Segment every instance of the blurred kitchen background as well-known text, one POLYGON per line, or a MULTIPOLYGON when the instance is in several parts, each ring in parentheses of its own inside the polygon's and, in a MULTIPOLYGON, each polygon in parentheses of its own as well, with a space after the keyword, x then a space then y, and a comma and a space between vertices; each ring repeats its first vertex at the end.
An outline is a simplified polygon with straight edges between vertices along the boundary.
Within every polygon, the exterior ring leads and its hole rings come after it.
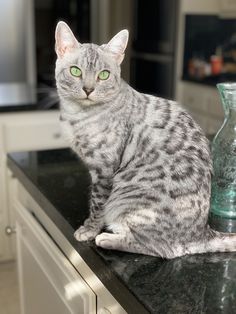
POLYGON ((130 42, 123 68, 123 77, 134 87, 140 91, 178 100, 186 106, 207 133, 214 133, 218 128, 222 120, 222 112, 215 86, 218 82, 227 81, 234 81, 236 76, 236 0, 196 0, 192 1, 182 0, 149 0, 148 3, 142 0, 11 0, 2 0, 0 6, 0 36, 1 40, 0 61, 0 107, 30 105, 42 109, 57 108, 54 75, 55 58, 54 45, 54 32, 56 23, 61 19, 67 22, 81 42, 94 42, 100 44, 106 42, 117 32, 123 28, 128 28, 130 32, 130 42))
MULTIPOLYGON (((105 43, 121 29, 128 28, 130 32, 130 40, 122 70, 123 78, 139 91, 177 100, 189 110, 207 134, 215 134, 223 120, 223 112, 216 86, 217 82, 236 81, 236 0, 101 0, 0 0, 0 178, 0 261, 15 261, 15 248, 14 205, 12 201, 15 191, 15 180, 7 169, 6 158, 8 152, 37 150, 67 147, 60 130, 58 103, 55 87, 54 72, 56 56, 54 50, 54 33, 56 24, 60 20, 67 22, 81 42, 105 43)), ((18 296, 14 262, 0 269, 0 297, 1 309, 4 313, 3 303, 7 307, 5 313, 19 313, 17 300, 18 296), (11 296, 8 303, 7 295, 11 296)))
POLYGON ((56 55, 54 51, 55 42, 54 38, 55 26, 59 20, 66 21, 81 42, 105 43, 121 29, 128 28, 130 32, 130 41, 122 67, 122 75, 131 85, 139 91, 177 100, 189 110, 207 134, 215 133, 223 121, 223 114, 216 86, 217 82, 236 81, 236 0, 150 0, 146 2, 142 0, 1 0, 0 4, 0 133, 3 137, 0 146, 3 151, 51 148, 66 145, 63 141, 58 123, 58 99, 56 95, 54 73, 56 55), (4 133, 1 129, 4 124, 4 133))
POLYGON ((215 134, 223 120, 223 112, 216 86, 217 82, 236 81, 236 0, 127 0, 0 0, 0 170, 0 260, 8 260, 15 254, 11 239, 15 237, 12 228, 13 212, 10 205, 12 181, 6 166, 6 153, 14 151, 25 151, 68 147, 62 136, 58 120, 59 106, 55 86, 54 72, 56 56, 54 49, 55 41, 54 37, 55 27, 59 19, 67 22, 81 42, 107 43, 120 29, 127 28, 130 32, 130 39, 122 69, 122 77, 139 91, 177 100, 185 106, 202 127, 206 134, 215 134))

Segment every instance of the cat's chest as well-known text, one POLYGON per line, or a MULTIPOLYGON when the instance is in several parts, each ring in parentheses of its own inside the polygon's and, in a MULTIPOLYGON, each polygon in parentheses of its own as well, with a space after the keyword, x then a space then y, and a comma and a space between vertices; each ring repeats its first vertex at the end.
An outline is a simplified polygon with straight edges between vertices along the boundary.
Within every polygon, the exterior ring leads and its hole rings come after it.
POLYGON ((104 154, 110 155, 110 159, 119 144, 119 137, 117 133, 116 129, 112 128, 107 121, 98 121, 91 123, 84 124, 84 123, 79 121, 75 122, 67 121, 63 121, 62 124, 63 133, 69 142, 71 147, 85 159, 89 159, 96 154, 97 159, 100 156, 104 156, 104 154))

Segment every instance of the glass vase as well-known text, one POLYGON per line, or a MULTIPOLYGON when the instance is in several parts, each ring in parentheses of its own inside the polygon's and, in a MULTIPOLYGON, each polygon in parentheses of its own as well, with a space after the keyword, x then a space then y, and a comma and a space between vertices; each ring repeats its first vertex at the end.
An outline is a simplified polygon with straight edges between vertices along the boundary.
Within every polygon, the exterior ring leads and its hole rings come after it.
POLYGON ((236 83, 222 83, 217 85, 220 95, 224 111, 225 117, 223 124, 213 140, 212 145, 213 171, 212 183, 211 202, 209 221, 211 228, 223 232, 236 232, 236 83))

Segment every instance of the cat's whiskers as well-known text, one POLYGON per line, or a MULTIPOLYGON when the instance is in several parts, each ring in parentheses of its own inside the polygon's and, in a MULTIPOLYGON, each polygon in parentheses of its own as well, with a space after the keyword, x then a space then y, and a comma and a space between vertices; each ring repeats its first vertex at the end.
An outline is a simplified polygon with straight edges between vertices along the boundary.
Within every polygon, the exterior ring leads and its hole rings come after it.
POLYGON ((36 90, 36 92, 38 96, 38 102, 37 100, 38 105, 43 107, 44 108, 49 108, 59 103, 59 96, 55 87, 46 86, 44 87, 38 87, 36 90))

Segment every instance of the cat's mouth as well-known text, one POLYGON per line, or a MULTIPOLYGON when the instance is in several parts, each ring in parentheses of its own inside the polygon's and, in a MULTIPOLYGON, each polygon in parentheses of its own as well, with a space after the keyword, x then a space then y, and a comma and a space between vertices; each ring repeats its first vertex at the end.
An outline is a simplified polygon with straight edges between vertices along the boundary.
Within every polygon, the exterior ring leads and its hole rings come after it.
POLYGON ((89 105, 90 105, 94 103, 94 101, 88 96, 83 98, 80 100, 84 103, 82 104, 89 105))

